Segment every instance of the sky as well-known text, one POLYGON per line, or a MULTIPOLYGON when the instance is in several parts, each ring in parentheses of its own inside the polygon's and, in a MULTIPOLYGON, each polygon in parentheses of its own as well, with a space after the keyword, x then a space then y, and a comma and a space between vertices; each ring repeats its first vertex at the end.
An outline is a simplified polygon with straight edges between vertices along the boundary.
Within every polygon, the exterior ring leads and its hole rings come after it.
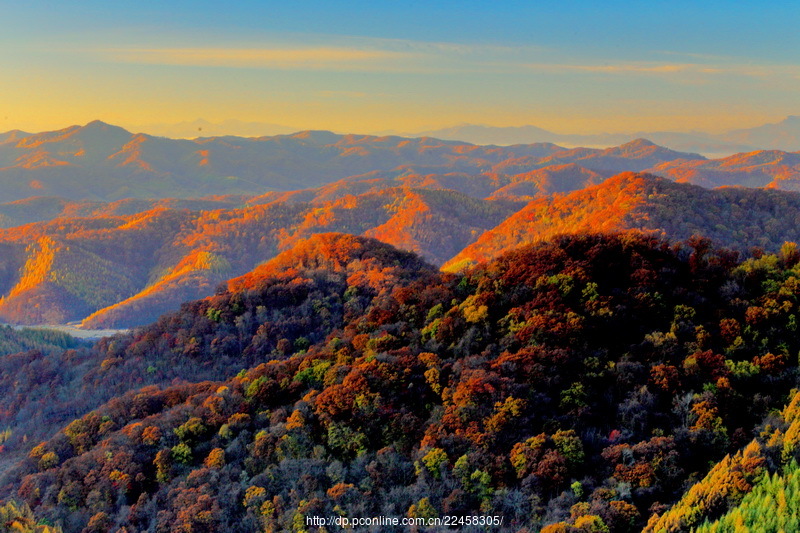
POLYGON ((629 2, 564 1, 338 1, 298 0, 290 2, 240 0, 226 3, 214 1, 18 1, 0 0, 0 130, 44 131, 98 119, 130 128, 204 119, 215 123, 231 119, 351 133, 419 132, 466 123, 506 126, 533 125, 559 133, 662 131, 722 131, 759 125, 800 113, 800 2, 635 1, 629 2))

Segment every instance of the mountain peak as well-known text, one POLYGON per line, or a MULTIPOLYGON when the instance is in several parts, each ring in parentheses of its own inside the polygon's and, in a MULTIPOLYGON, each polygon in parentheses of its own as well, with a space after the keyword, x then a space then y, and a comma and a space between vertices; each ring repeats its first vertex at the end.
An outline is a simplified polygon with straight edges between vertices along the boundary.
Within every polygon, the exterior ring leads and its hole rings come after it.
POLYGON ((87 123, 85 127, 107 127, 111 125, 98 119, 96 119, 87 123))
POLYGON ((622 145, 618 148, 646 148, 659 146, 648 139, 640 137, 622 145))
POLYGON ((1 133, 0 134, 0 143, 15 142, 20 140, 31 135, 32 134, 16 129, 1 133))
POLYGON ((316 144, 333 144, 340 140, 341 136, 326 130, 307 130, 288 135, 289 138, 305 141, 316 144))
POLYGON ((97 131, 110 132, 130 134, 131 133, 121 127, 117 126, 104 122, 100 120, 94 120, 79 128, 80 131, 97 131))
POLYGON ((372 238, 339 233, 322 233, 313 235, 280 254, 243 276, 229 280, 228 289, 235 292, 258 286, 262 280, 278 277, 295 277, 298 271, 310 272, 316 269, 324 269, 341 273, 351 273, 373 270, 381 274, 377 277, 394 276, 415 276, 421 273, 432 273, 437 270, 412 253, 399 250, 392 246, 372 238))

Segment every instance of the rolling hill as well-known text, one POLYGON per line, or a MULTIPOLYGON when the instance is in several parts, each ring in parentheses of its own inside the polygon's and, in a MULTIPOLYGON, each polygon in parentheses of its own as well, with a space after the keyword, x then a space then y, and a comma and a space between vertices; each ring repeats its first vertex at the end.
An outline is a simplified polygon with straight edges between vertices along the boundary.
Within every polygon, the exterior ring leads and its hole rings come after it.
POLYGON ((110 202, 71 201, 60 197, 50 197, 36 196, 20 200, 0 204, 0 228, 9 228, 37 222, 49 221, 58 218, 66 218, 131 215, 162 207, 167 208, 197 210, 208 210, 239 207, 245 205, 247 196, 230 196, 189 199, 170 198, 166 199, 127 199, 110 202))
POLYGON ((731 185, 774 188, 785 190, 800 190, 800 152, 791 153, 774 150, 765 150, 748 153, 737 154, 717 160, 684 162, 673 164, 668 162, 655 165, 650 171, 662 176, 676 181, 692 183, 708 187, 731 185))
POLYGON ((312 234, 334 231, 375 237, 406 250, 414 251, 439 265, 513 212, 506 204, 472 198, 454 191, 404 188, 400 187, 319 203, 277 201, 238 209, 195 211, 161 206, 131 215, 105 215, 88 218, 65 218, 0 230, 0 243, 9 249, 0 260, 0 319, 14 323, 59 323, 79 321, 91 329, 145 324, 186 301, 210 295, 219 283, 246 272, 312 234))
POLYGON ((86 204, 98 216, 65 218, 0 230, 0 244, 8 249, 0 262, 0 319, 14 323, 59 323, 79 321, 87 328, 127 327, 146 323, 186 301, 207 296, 224 280, 246 272, 312 234, 335 231, 372 237, 418 254, 450 271, 485 261, 518 246, 564 234, 637 229, 680 241, 701 234, 723 245, 747 252, 753 246, 776 252, 784 241, 800 240, 800 196, 794 192, 729 188, 709 190, 644 174, 625 173, 606 180, 602 175, 572 163, 509 176, 486 173, 479 182, 458 174, 431 177, 409 174, 344 180, 318 189, 273 194, 251 199, 248 207, 199 211, 165 206, 180 205, 216 207, 228 200, 156 202, 122 201, 102 206, 86 204), (440 187, 444 184, 477 192, 490 199, 480 199, 440 187), (103 215, 152 206, 158 207, 128 215, 103 215), (549 192, 576 188, 593 183, 599 184, 572 192, 549 192), (396 187, 404 182, 433 188, 396 187))
POLYGON ((273 192, 250 198, 249 204, 262 204, 277 201, 323 203, 350 195, 359 195, 399 187, 450 190, 456 191, 475 198, 505 200, 513 202, 525 202, 557 192, 566 192, 583 188, 603 181, 609 175, 590 170, 574 163, 548 166, 533 170, 518 160, 513 160, 496 165, 488 172, 473 174, 461 172, 431 172, 431 169, 401 168, 389 171, 376 171, 346 178, 318 188, 284 192, 273 192))
POLYGON ((534 200, 495 228, 486 232, 442 267, 447 270, 456 270, 468 265, 486 261, 520 245, 549 239, 558 234, 578 234, 595 231, 610 232, 634 229, 683 241, 695 235, 709 237, 717 244, 745 251, 753 246, 776 252, 785 241, 800 241, 800 194, 784 191, 730 187, 710 190, 697 186, 674 182, 647 174, 623 173, 595 186, 570 193, 534 200))

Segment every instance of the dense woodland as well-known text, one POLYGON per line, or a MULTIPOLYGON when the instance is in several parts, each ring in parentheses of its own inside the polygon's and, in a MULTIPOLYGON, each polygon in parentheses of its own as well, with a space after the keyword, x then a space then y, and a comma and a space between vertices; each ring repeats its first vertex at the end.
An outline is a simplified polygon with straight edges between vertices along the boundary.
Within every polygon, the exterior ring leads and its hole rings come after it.
POLYGON ((413 255, 369 239, 331 234, 313 237, 245 276, 143 329, 72 352, 84 362, 60 387, 110 391, 114 398, 71 421, 67 415, 54 437, 16 442, 8 454, 26 453, 2 481, 3 497, 34 510, 30 524, 58 525, 66 531, 301 531, 305 515, 388 516, 502 515, 506 531, 677 531, 753 515, 768 495, 791 494, 800 428, 795 392, 800 342, 796 336, 800 253, 790 242, 774 255, 755 251, 748 258, 698 237, 679 245, 637 232, 563 237, 521 248, 461 274, 440 273, 413 255))
POLYGON ((25 351, 34 350, 46 352, 62 351, 66 349, 75 348, 81 345, 79 341, 67 334, 48 329, 39 329, 27 328, 15 329, 10 326, 4 325, 0 327, 0 357, 25 351))

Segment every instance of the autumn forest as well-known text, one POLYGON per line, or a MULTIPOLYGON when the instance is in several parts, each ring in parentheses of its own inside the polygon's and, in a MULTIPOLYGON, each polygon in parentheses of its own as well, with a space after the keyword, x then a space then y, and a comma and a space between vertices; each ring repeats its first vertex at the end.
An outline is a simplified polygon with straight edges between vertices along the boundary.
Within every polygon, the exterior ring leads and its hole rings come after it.
POLYGON ((547 143, 487 146, 422 137, 342 135, 318 131, 255 138, 231 137, 172 139, 138 134, 99 121, 45 133, 8 132, 0 135, 0 415, 0 532, 225 532, 336 531, 308 523, 306 517, 403 517, 433 520, 418 531, 501 531, 533 533, 797 531, 800 488, 800 152, 760 150, 716 159, 677 151, 640 139, 610 148, 569 148, 547 143), (502 516, 501 526, 464 525, 463 517, 502 516), (444 516, 462 518, 460 527, 433 525, 444 516))

